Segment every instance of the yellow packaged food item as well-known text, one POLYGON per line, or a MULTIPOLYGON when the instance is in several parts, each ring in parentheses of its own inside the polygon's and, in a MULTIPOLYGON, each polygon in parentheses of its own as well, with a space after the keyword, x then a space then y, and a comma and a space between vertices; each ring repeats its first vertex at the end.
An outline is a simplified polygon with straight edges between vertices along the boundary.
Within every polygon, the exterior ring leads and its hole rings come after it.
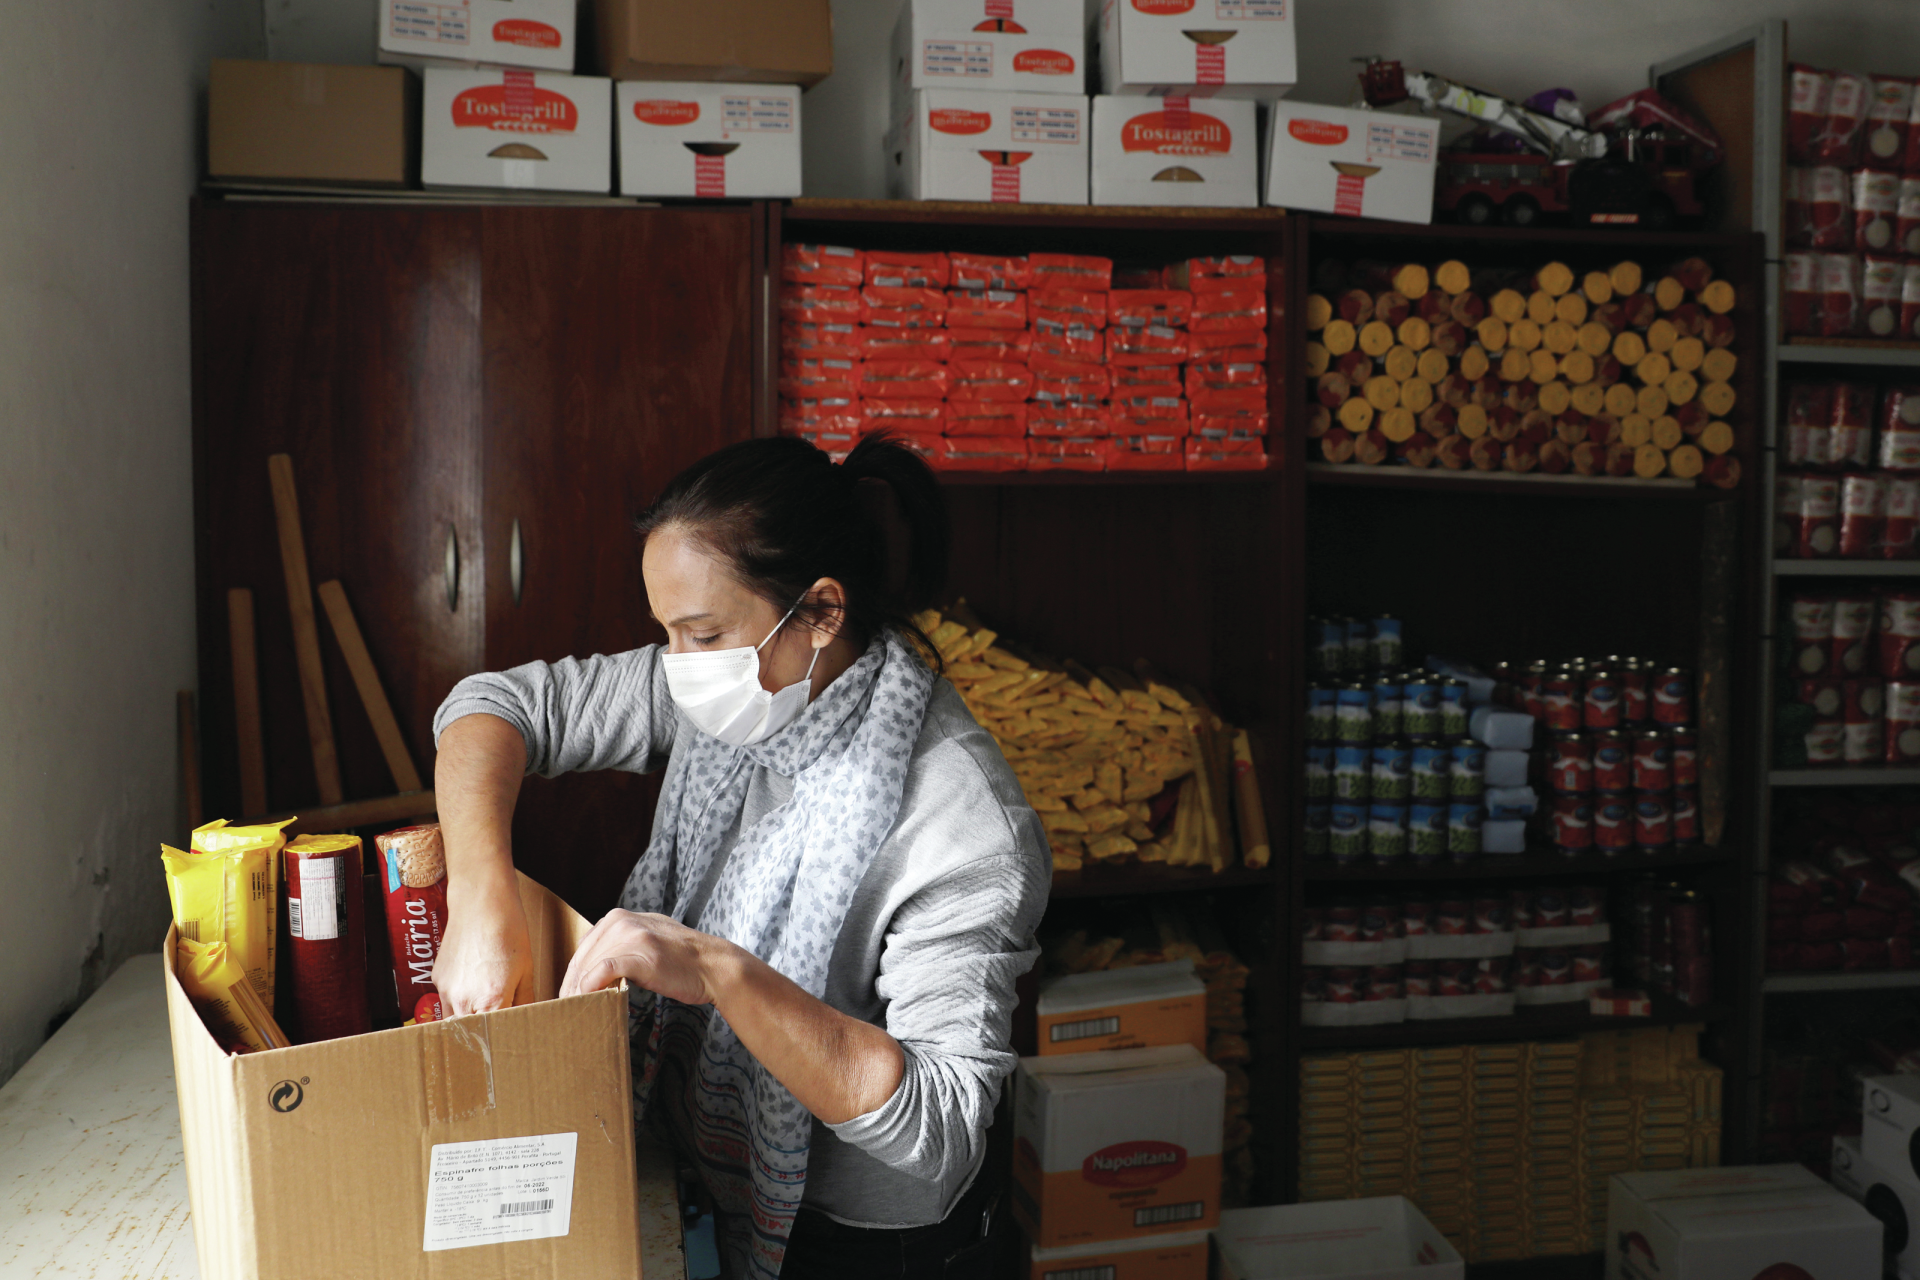
POLYGON ((202 944, 223 942, 252 981, 256 994, 271 1008, 274 992, 278 887, 281 881, 280 864, 287 822, 253 827, 228 827, 223 819, 194 831, 192 852, 184 852, 163 846, 163 858, 176 926, 182 938, 202 944))
POLYGON ((223 942, 199 943, 181 935, 176 945, 176 970, 182 987, 201 1015, 210 1033, 225 1047, 259 1051, 286 1047, 291 1043, 274 1020, 268 1007, 256 993, 249 974, 245 971, 230 948, 223 942))

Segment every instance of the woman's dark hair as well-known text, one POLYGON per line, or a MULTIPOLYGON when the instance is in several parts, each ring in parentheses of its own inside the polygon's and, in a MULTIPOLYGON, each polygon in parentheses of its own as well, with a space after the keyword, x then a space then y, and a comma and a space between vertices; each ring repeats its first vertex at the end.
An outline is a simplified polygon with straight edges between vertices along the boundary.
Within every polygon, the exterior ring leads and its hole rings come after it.
POLYGON ((668 526, 681 526, 725 562, 740 581, 783 613, 791 607, 808 625, 818 625, 835 607, 804 600, 805 593, 821 578, 836 578, 846 593, 842 632, 861 649, 888 626, 918 636, 910 615, 936 602, 946 582, 951 534, 943 498, 932 471, 920 457, 882 432, 864 437, 841 464, 804 439, 788 437, 757 438, 724 447, 677 474, 635 523, 643 539, 668 526))

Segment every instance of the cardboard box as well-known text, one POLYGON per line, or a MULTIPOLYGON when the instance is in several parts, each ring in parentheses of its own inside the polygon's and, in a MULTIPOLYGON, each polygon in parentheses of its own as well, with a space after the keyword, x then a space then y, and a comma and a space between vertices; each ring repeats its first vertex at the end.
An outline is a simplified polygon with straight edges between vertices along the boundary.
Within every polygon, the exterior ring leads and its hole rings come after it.
POLYGON ((709 82, 621 82, 616 89, 621 195, 652 197, 751 198, 797 197, 802 190, 801 129, 801 90, 796 86, 751 85, 725 86, 709 82))
POLYGON ((913 90, 957 88, 1014 92, 1080 94, 1086 93, 1086 69, 1083 64, 1086 39, 1081 0, 903 0, 892 34, 891 109, 896 120, 910 109, 913 90))
POLYGON ((1870 1164, 1911 1186, 1920 1187, 1920 1115, 1920 1076, 1902 1074, 1873 1077, 1864 1082, 1861 1143, 1863 1153, 1870 1164))
POLYGON ((1230 207, 1257 207, 1260 201, 1257 108, 1253 102, 1101 96, 1092 99, 1091 202, 1096 205, 1140 205, 1230 207))
POLYGON ((1866 1210, 1798 1164, 1617 1174, 1610 1179, 1605 1258, 1607 1280, 1785 1280, 1801 1274, 1827 1280, 1879 1280, 1882 1226, 1866 1210))
POLYGON ((618 80, 699 81, 815 85, 833 71, 833 39, 830 0, 703 0, 698 4, 670 3, 665 0, 594 0, 599 72, 618 80))
POLYGON ((481 187, 607 193, 611 186, 611 82, 602 78, 539 74, 520 70, 453 70, 430 68, 423 73, 422 138, 422 182, 428 186, 481 187))
POLYGON ((1203 1230, 1173 1235, 1055 1249, 1028 1248, 1028 1280, 1208 1280, 1209 1234, 1203 1230))
POLYGON ((216 59, 211 62, 208 89, 208 174, 213 178, 404 187, 413 177, 418 90, 403 69, 242 60, 216 59))
POLYGON ((1418 223, 1431 222, 1435 165, 1439 134, 1439 120, 1386 112, 1282 102, 1272 105, 1268 126, 1267 205, 1418 223))
POLYGON ((1097 1053, 1022 1058, 1016 1078, 1013 1212, 1035 1246, 1047 1249, 1209 1229, 1219 1221, 1225 1073, 1188 1044, 1097 1053))
POLYGON ((1206 988, 1194 973, 1190 960, 1054 978, 1040 986, 1037 1005, 1040 1056, 1096 1051, 1187 1044, 1204 1053, 1206 1045, 1206 988))
POLYGON ((892 198, 1023 203, 1087 204, 1090 128, 1088 101, 1084 96, 974 92, 955 90, 917 90, 906 116, 897 121, 888 139, 888 188, 892 198))
POLYGON ((1199 96, 1268 100, 1285 96, 1298 80, 1293 0, 1100 0, 1097 29, 1100 93, 1128 95, 1182 93, 1199 96))
POLYGON ((530 928, 535 1003, 504 1011, 231 1057, 215 1043, 176 978, 172 930, 164 947, 167 998, 190 1201, 200 1273, 204 1280, 332 1280, 344 1276, 433 1276, 437 1280, 636 1275, 640 1266, 625 985, 563 1000, 554 999, 568 961, 590 925, 545 889, 522 876, 519 890, 530 928))
POLYGON ((1223 1213, 1219 1227, 1213 1233, 1220 1260, 1218 1280, 1276 1280, 1315 1277, 1339 1277, 1343 1280, 1458 1280, 1465 1275, 1462 1256, 1410 1201, 1397 1195, 1376 1198, 1238 1210, 1223 1213))
POLYGON ((577 48, 574 0, 379 0, 376 54, 378 62, 419 67, 519 67, 564 73, 574 71, 577 48))
POLYGON ((1865 1158, 1859 1136, 1836 1136, 1833 1140, 1830 1178, 1835 1187, 1864 1206, 1884 1227, 1883 1247, 1888 1260, 1901 1276, 1912 1276, 1920 1265, 1920 1189, 1889 1176, 1865 1158))

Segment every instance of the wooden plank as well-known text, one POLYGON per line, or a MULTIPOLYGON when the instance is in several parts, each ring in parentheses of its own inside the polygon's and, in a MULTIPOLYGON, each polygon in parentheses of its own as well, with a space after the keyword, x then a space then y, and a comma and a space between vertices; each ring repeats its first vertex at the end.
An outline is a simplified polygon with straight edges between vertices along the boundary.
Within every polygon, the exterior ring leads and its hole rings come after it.
POLYGON ((344 798, 332 725, 327 705, 324 675, 291 457, 283 452, 268 457, 283 569, 286 581, 309 741, 320 796, 324 805, 338 805, 344 798))
POLYGON ((197 829, 204 822, 199 750, 193 694, 191 690, 179 690, 176 696, 176 715, 182 786, 189 830, 197 829))
POLYGON ((412 759, 342 585, 337 579, 323 584, 317 590, 338 641, 398 791, 402 793, 422 791, 422 779, 412 759))
POLYGON ((271 814, 247 819, 248 825, 294 819, 288 834, 331 834, 384 823, 398 823, 434 817, 438 809, 434 791, 425 790, 416 792, 307 809, 296 813, 271 814))
POLYGON ((263 812, 268 804, 252 593, 246 588, 235 588, 228 591, 228 613, 236 734, 241 790, 242 812, 252 813, 263 812))

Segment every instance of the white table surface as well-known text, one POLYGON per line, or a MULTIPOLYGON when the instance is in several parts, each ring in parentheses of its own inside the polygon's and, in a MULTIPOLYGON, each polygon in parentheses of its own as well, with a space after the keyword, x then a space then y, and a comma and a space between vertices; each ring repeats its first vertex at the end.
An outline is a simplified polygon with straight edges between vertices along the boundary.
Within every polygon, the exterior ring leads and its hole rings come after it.
MULTIPOLYGON (((161 959, 158 953, 130 958, 0 1090, 0 1276, 114 1280, 198 1280, 177 1107, 161 959)), ((639 1158, 643 1268, 646 1280, 684 1280, 684 1266, 672 1159, 643 1143, 639 1158)))

